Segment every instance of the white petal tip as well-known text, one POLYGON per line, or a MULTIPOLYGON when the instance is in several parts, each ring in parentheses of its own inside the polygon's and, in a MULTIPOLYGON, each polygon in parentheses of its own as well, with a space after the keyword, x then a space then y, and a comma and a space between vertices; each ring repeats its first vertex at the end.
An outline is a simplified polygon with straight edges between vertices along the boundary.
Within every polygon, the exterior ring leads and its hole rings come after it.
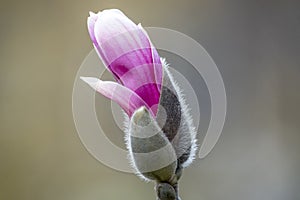
POLYGON ((97 89, 97 86, 100 81, 99 79, 92 77, 80 77, 80 79, 89 85, 95 90, 97 89))
POLYGON ((92 17, 96 15, 94 12, 90 11, 89 12, 89 16, 92 17))

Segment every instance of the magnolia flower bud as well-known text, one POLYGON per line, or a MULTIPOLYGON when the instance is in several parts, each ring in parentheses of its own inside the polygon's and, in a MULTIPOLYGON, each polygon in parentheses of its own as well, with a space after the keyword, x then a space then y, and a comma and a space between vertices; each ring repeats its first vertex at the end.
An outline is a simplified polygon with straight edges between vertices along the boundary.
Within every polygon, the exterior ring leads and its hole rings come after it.
POLYGON ((176 154, 171 144, 168 139, 157 124, 149 112, 144 106, 134 112, 130 120, 129 125, 127 143, 127 147, 130 153, 132 164, 136 170, 138 174, 147 179, 158 181, 169 181, 175 177, 175 172, 177 165, 177 159, 176 154))
POLYGON ((141 25, 137 25, 128 18, 119 10, 113 9, 95 13, 91 12, 88 18, 88 28, 90 36, 96 51, 103 62, 114 77, 117 82, 107 81, 102 81, 96 78, 88 77, 80 77, 87 83, 98 92, 118 103, 126 113, 125 119, 127 147, 129 151, 130 160, 138 175, 147 180, 154 180, 157 184, 157 195, 160 200, 179 200, 177 188, 177 183, 182 173, 182 169, 190 164, 193 160, 195 156, 196 146, 196 132, 187 106, 180 90, 169 71, 168 66, 164 60, 160 58, 157 51, 151 42, 149 37, 141 25))

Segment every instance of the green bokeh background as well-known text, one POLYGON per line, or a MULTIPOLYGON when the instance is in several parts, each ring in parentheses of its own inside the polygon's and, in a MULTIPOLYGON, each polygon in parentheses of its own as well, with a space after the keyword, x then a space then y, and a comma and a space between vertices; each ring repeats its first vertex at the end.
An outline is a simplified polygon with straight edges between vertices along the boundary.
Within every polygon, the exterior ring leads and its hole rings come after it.
MULTIPOLYGON (((227 93, 228 103, 227 119, 222 136, 211 154, 203 160, 197 159, 193 165, 186 170, 180 184, 181 196, 183 200, 284 200, 293 200, 300 199, 300 122, 300 57, 300 5, 299 1, 271 1, 205 0, 167 1, 99 0, 95 1, 61 0, 45 1, 31 0, 25 1, 9 0, 1 0, 0 5, 0 152, 0 199, 7 200, 88 200, 111 199, 154 200, 153 184, 142 183, 135 175, 118 172, 103 165, 93 158, 84 148, 77 135, 72 116, 71 97, 74 78, 81 63, 92 48, 86 26, 86 19, 90 10, 95 11, 111 8, 119 8, 136 22, 140 22, 145 26, 165 27, 183 32, 198 41, 210 54, 216 63, 223 77, 227 93)), ((98 102, 109 103, 106 99, 97 96, 98 102)), ((119 134, 117 128, 112 127, 112 134, 119 134)))

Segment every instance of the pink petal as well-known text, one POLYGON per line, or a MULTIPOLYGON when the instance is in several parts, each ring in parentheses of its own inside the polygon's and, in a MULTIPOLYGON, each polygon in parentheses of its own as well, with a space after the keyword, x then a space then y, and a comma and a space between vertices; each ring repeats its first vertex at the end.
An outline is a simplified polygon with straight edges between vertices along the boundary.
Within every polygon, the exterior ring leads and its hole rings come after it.
POLYGON ((135 24, 120 11, 116 10, 105 10, 105 11, 98 13, 98 17, 94 23, 95 16, 91 16, 88 21, 89 29, 94 28, 94 32, 91 34, 91 38, 99 55, 108 68, 113 74, 117 81, 137 93, 150 107, 159 103, 160 91, 162 80, 162 66, 159 55, 150 40, 147 34, 141 26, 135 24))
POLYGON ((145 102, 134 92, 127 88, 117 83, 109 81, 102 81, 96 78, 90 77, 80 77, 83 81, 90 85, 94 90, 100 93, 106 97, 111 99, 120 105, 123 110, 130 116, 132 115, 135 110, 145 105, 148 109, 149 108, 145 102))

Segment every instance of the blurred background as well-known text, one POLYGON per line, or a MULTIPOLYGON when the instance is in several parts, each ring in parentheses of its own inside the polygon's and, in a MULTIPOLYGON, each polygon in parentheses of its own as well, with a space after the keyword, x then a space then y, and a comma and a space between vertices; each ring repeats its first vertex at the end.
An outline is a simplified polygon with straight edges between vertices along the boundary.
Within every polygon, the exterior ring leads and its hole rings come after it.
MULTIPOLYGON (((154 200, 153 184, 142 183, 135 175, 118 172, 101 164, 90 155, 79 140, 72 117, 72 91, 74 79, 81 63, 92 48, 86 26, 88 11, 97 11, 109 8, 119 8, 136 23, 140 22, 145 26, 153 26, 169 28, 185 33, 199 42, 208 52, 214 60, 222 75, 227 92, 228 108, 227 117, 222 135, 212 152, 203 160, 197 159, 191 167, 185 170, 184 175, 180 183, 180 192, 183 200, 283 200, 300 200, 300 92, 300 11, 300 1, 286 1, 192 0, 180 1, 168 0, 164 1, 102 0, 93 1, 63 0, 44 1, 31 0, 25 1, 9 0, 1 0, 0 9, 0 183, 0 199, 25 200, 53 200, 143 199, 154 200)), ((197 89, 201 104, 201 125, 199 132, 199 141, 203 137, 209 116, 210 105, 204 83, 199 82, 197 89)), ((110 129, 112 140, 118 143, 118 138, 123 138, 119 129, 111 125, 110 129)), ((100 119, 109 110, 98 105, 100 119)), ((109 101, 99 95, 97 101, 108 105, 109 101)), ((170 59, 176 68, 181 68, 179 64, 170 59)), ((168 52, 161 52, 168 59, 168 52)), ((185 73, 188 79, 193 74, 185 73)))

